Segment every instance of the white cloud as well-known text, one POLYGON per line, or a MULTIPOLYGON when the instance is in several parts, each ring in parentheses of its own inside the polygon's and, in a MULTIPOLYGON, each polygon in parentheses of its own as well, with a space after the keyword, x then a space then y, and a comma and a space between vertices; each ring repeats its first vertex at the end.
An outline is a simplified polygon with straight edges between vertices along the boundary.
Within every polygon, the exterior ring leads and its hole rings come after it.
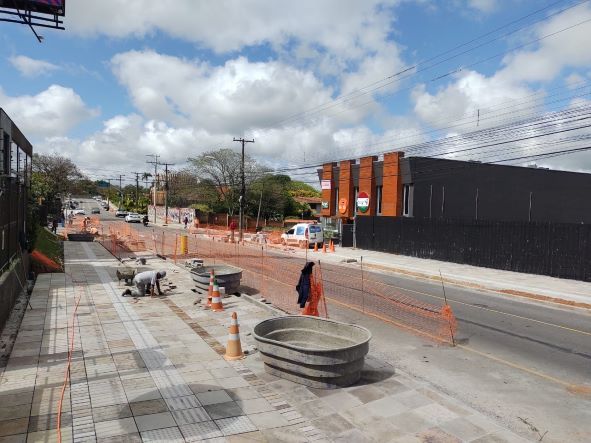
POLYGON ((498 0, 468 0, 467 3, 469 7, 483 13, 490 13, 497 9, 498 5, 498 0))
POLYGON ((584 85, 586 81, 584 77, 577 73, 573 73, 571 74, 565 78, 565 83, 570 90, 575 89, 580 87, 584 85))
POLYGON ((46 61, 34 59, 21 55, 9 57, 9 61, 20 73, 26 77, 34 77, 48 74, 53 71, 60 69, 60 67, 56 65, 46 61))
POLYGON ((0 87, 0 102, 11 118, 29 139, 33 137, 64 136, 71 129, 81 122, 98 114, 98 110, 88 108, 82 99, 74 90, 58 85, 51 85, 49 88, 34 96, 28 95, 12 97, 6 95, 0 87))

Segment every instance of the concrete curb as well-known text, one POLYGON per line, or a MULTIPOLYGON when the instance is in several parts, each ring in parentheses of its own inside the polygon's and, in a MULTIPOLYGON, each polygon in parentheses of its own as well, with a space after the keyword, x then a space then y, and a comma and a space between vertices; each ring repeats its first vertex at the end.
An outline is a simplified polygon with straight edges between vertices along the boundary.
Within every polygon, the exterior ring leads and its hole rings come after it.
POLYGON ((275 307, 271 304, 260 301, 249 295, 241 292, 240 298, 242 298, 249 302, 278 316, 284 316, 289 314, 275 307))

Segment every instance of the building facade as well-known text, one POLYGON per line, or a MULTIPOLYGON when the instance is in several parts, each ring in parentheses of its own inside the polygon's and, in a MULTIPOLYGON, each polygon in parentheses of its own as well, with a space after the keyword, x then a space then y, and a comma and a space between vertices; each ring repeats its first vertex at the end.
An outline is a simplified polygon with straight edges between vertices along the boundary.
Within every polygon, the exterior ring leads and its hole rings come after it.
POLYGON ((325 164, 318 172, 322 190, 321 217, 348 223, 355 216, 355 202, 362 202, 357 208, 357 216, 387 216, 415 218, 546 222, 563 223, 591 223, 591 174, 544 169, 421 157, 405 157, 403 152, 393 152, 378 156, 370 156, 359 159, 325 164))
POLYGON ((28 267, 28 257, 26 253, 27 208, 32 167, 32 146, 6 113, 0 107, 0 329, 4 324, 17 297, 21 291, 23 282, 26 282, 26 271, 28 267))

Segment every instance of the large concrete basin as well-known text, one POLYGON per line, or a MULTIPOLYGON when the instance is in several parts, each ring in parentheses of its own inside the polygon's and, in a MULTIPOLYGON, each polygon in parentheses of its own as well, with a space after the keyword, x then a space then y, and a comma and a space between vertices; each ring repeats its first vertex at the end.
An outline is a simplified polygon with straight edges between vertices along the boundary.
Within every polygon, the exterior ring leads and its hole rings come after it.
POLYGON ((242 274, 242 269, 226 265, 214 265, 210 266, 202 266, 196 267, 191 270, 192 278, 196 285, 203 290, 207 290, 209 285, 210 271, 213 269, 219 286, 224 288, 226 294, 231 294, 237 292, 240 285, 242 274))
POLYGON ((262 321, 254 327, 253 334, 263 358, 265 369, 268 373, 312 387, 326 389, 348 386, 359 380, 364 363, 364 357, 368 353, 371 334, 369 330, 360 326, 309 316, 285 316, 262 321))

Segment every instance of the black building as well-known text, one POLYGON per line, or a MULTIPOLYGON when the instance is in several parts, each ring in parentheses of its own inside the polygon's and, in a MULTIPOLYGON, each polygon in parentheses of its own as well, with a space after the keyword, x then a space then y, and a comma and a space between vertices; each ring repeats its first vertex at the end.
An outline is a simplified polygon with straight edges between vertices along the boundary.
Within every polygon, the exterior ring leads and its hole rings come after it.
POLYGON ((26 271, 28 267, 28 257, 26 250, 27 207, 32 166, 32 146, 21 132, 4 111, 0 107, 0 330, 4 324, 13 306, 17 296, 23 290, 22 286, 26 281, 26 271))

